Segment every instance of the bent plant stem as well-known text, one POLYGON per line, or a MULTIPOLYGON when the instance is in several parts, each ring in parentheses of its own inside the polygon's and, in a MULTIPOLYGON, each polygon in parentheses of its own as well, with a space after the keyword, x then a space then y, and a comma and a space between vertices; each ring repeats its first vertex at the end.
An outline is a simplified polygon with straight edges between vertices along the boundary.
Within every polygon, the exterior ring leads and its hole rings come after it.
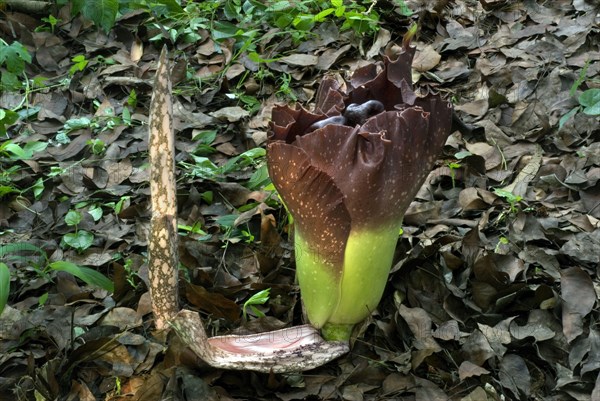
POLYGON ((171 88, 166 46, 161 53, 156 74, 154 89, 150 110, 149 135, 151 205, 152 209, 151 226, 148 250, 150 291, 156 328, 160 330, 172 327, 186 345, 208 364, 217 368, 279 373, 308 370, 322 365, 348 352, 348 342, 328 342, 322 339, 314 327, 307 325, 288 328, 271 332, 239 336, 223 336, 208 338, 198 313, 187 310, 178 311, 177 270, 178 263, 177 246, 177 215, 174 146, 171 88))

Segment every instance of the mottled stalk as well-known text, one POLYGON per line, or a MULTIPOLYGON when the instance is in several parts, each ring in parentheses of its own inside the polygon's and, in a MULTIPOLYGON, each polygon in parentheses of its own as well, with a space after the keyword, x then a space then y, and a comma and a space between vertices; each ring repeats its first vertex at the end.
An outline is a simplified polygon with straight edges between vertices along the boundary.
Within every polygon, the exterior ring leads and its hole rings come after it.
POLYGON ((177 267, 178 263, 177 246, 177 214, 174 151, 173 113, 172 109, 170 71, 168 67, 167 50, 165 46, 161 53, 156 74, 150 110, 149 127, 150 181, 152 216, 148 250, 149 258, 149 274, 150 290, 156 329, 164 329, 167 322, 173 319, 178 311, 178 279, 177 267))

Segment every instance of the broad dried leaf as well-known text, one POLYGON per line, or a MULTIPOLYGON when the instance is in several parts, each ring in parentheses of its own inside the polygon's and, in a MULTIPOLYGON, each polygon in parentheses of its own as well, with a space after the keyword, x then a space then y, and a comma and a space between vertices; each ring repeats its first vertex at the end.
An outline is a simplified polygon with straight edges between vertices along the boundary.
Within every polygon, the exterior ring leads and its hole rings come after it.
POLYGON ((474 364, 469 361, 463 361, 459 367, 459 376, 460 380, 464 380, 467 378, 474 376, 479 376, 483 374, 489 374, 490 372, 486 369, 474 364))
POLYGON ((583 318, 590 313, 596 302, 596 295, 593 283, 589 275, 585 271, 578 267, 573 267, 561 270, 561 296, 563 303, 562 314, 563 328, 563 332, 569 342, 573 340, 583 333, 584 327, 583 318))
POLYGON ((305 54, 292 54, 294 55, 285 56, 279 59, 283 62, 292 65, 303 66, 313 66, 318 64, 319 60, 318 56, 305 54))
POLYGON ((525 361, 520 356, 513 354, 507 354, 502 359, 500 363, 500 368, 499 377, 503 386, 511 390, 515 397, 519 398, 522 393, 528 398, 530 394, 531 384, 531 377, 525 361))

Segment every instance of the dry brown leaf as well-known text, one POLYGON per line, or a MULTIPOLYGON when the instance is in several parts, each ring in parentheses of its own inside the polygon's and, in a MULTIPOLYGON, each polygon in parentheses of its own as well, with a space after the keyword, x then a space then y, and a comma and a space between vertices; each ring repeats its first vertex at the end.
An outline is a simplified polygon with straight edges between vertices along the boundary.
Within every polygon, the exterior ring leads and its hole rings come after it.
POLYGON ((488 370, 483 368, 468 361, 463 361, 459 367, 459 376, 460 380, 464 380, 469 377, 478 376, 485 374, 491 374, 488 370))
POLYGON ((503 386, 511 390, 515 398, 520 398, 521 394, 524 394, 528 398, 530 394, 531 384, 531 377, 525 361, 520 356, 513 354, 507 354, 502 359, 500 363, 500 368, 499 377, 503 386))
POLYGON ((298 66, 313 66, 317 65, 319 61, 319 57, 314 55, 304 54, 294 54, 282 57, 279 61, 283 62, 287 64, 298 66))
POLYGON ((413 69, 417 71, 422 72, 428 71, 436 67, 439 63, 441 59, 441 55, 436 51, 432 45, 425 45, 422 49, 418 49, 412 64, 413 69))
POLYGON ((134 63, 138 63, 143 55, 144 50, 144 46, 142 41, 137 37, 136 37, 134 42, 132 43, 130 53, 130 58, 134 63))
POLYGON ((563 303, 562 314, 563 328, 563 332, 569 342, 571 342, 584 332, 584 325, 583 318, 590 313, 596 302, 596 295, 592 281, 589 275, 585 271, 578 267, 573 267, 561 270, 561 296, 563 303))
POLYGON ((242 108, 238 106, 234 106, 230 107, 225 107, 216 111, 210 113, 208 114, 220 120, 225 120, 229 122, 236 122, 247 117, 249 117, 250 113, 242 108))

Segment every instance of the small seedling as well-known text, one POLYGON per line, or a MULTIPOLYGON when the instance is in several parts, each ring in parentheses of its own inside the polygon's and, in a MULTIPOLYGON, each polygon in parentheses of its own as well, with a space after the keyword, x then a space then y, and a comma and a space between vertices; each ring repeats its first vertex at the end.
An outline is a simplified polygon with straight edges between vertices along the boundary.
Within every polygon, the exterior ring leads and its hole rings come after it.
POLYGON ((126 274, 126 280, 129 284, 134 289, 138 287, 138 283, 136 283, 139 277, 137 273, 132 269, 133 260, 131 259, 126 259, 125 264, 124 262, 123 268, 126 274))
MULTIPOLYGON (((580 104, 572 109, 559 120, 559 128, 560 130, 567 121, 578 113, 581 112, 588 115, 596 116, 600 115, 600 89, 596 88, 591 88, 586 90, 578 96, 578 103, 580 104)), ((590 62, 589 59, 582 69, 578 78, 571 87, 569 92, 570 96, 574 96, 579 87, 585 79, 590 62)))
POLYGON ((514 195, 512 192, 500 189, 495 189, 494 192, 497 196, 501 197, 510 204, 510 213, 514 213, 518 212, 517 204, 523 199, 522 197, 518 195, 514 195))
POLYGON ((69 70, 69 75, 73 76, 76 72, 80 72, 84 70, 87 66, 89 62, 90 61, 86 59, 85 55, 78 55, 74 57, 70 60, 74 63, 73 64, 69 70))
POLYGON ((73 210, 70 210, 67 214, 65 218, 65 223, 69 226, 75 226, 75 233, 68 233, 63 236, 62 243, 76 249, 79 253, 89 248, 93 244, 94 235, 86 230, 78 230, 77 227, 81 221, 82 217, 81 212, 73 210))
POLYGON ((243 308, 243 319, 247 321, 247 308, 249 307, 257 317, 265 317, 265 314, 253 306, 256 305, 262 305, 266 303, 269 299, 270 293, 270 288, 260 291, 252 296, 244 303, 243 308))
POLYGON ((452 182, 452 187, 455 188, 455 182, 456 170, 463 166, 460 163, 456 162, 450 162, 446 165, 449 167, 450 171, 450 175, 452 182))
MULTIPOLYGON (((55 17, 51 14, 47 17, 43 18, 42 17, 41 20, 51 26, 49 30, 53 33, 55 32, 55 28, 58 23, 62 22, 62 20, 55 17)), ((47 31, 49 27, 43 26, 36 28, 36 31, 47 31)))
POLYGON ((500 237, 494 251, 496 253, 500 253, 501 248, 504 246, 509 244, 509 242, 508 238, 501 236, 503 237, 500 237))
POLYGON ((102 155, 106 149, 106 145, 105 144, 102 140, 96 138, 94 139, 88 140, 86 143, 89 147, 91 151, 94 155, 102 155))

